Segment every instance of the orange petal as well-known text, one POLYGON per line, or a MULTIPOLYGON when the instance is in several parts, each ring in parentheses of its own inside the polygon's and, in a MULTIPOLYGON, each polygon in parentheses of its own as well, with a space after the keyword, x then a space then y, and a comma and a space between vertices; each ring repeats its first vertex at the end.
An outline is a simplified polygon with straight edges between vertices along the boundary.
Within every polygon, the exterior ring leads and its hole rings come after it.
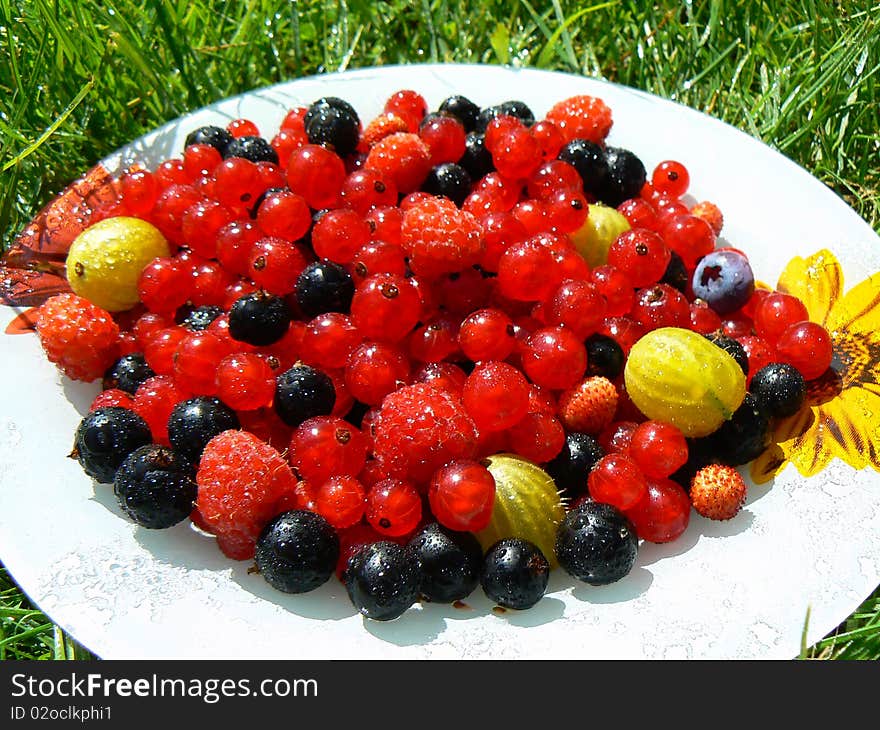
POLYGON ((849 335, 875 335, 880 324, 880 272, 864 280, 848 291, 844 297, 834 305, 828 318, 827 327, 831 333, 844 331, 849 335))
POLYGON ((788 293, 801 299, 805 305, 812 321, 824 324, 833 304, 842 293, 843 283, 843 272, 835 256, 826 248, 807 258, 795 257, 788 264, 780 276, 777 287, 781 291, 788 293))

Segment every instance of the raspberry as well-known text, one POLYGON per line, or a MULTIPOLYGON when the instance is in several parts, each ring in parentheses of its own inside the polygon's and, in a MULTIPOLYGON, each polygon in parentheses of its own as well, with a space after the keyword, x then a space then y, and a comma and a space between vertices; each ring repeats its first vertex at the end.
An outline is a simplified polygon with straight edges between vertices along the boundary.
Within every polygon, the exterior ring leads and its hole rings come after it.
POLYGON ((409 128, 407 122, 401 117, 393 112, 385 112, 373 119, 366 127, 362 133, 359 146, 362 151, 368 151, 376 144, 383 139, 393 134, 407 132, 409 128))
POLYGON ((410 258, 410 264, 416 274, 434 278, 446 273, 459 272, 479 262, 484 250, 482 226, 471 214, 460 210, 449 200, 438 198, 429 198, 408 209, 404 215, 401 233, 401 244, 404 251, 410 258))
POLYGON ((64 293, 51 297, 38 310, 36 316, 36 331, 48 359, 71 379, 89 382, 99 378, 118 358, 117 340, 120 329, 109 313, 83 298, 71 293, 64 293))
POLYGON ((601 99, 586 95, 578 95, 563 100, 555 104, 546 115, 546 119, 554 123, 561 133, 566 143, 570 142, 575 139, 585 139, 598 144, 602 142, 608 135, 613 124, 611 110, 601 99))
POLYGON ((196 506, 206 529, 216 536, 220 548, 229 558, 243 560, 253 557, 256 540, 263 528, 276 513, 278 500, 294 490, 297 481, 286 461, 276 450, 249 432, 228 430, 212 438, 202 454, 196 478, 198 489, 196 506))
POLYGON ((718 206, 711 202, 707 201, 703 201, 696 204, 691 208, 690 213, 695 216, 701 218, 709 224, 716 236, 720 235, 723 225, 723 215, 718 206))
POLYGON ((691 483, 690 496, 694 509, 703 516, 715 520, 727 520, 733 518, 740 510, 746 497, 747 489, 746 483, 738 471, 731 466, 712 464, 698 470, 691 483))
POLYGON ((431 384, 421 383, 403 387, 384 398, 374 425, 374 454, 391 477, 406 479, 424 483, 429 480, 434 471, 453 459, 466 459, 474 457, 477 441, 477 433, 473 422, 464 410, 459 400, 445 391, 431 384))
POLYGON ((586 379, 574 387, 563 392, 559 399, 559 418, 567 430, 597 435, 612 422, 617 406, 619 394, 612 382, 603 376, 593 376, 586 379))
POLYGON ((364 163, 365 169, 377 171, 393 181, 399 192, 405 195, 418 189, 431 170, 431 155, 427 145, 417 134, 400 132, 385 137, 373 145, 364 163))

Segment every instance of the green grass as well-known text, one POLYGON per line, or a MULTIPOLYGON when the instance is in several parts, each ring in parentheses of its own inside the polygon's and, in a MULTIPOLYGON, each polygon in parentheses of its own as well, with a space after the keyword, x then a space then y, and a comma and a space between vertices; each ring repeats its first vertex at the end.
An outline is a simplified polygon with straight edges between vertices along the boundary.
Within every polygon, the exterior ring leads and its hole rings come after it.
MULTIPOLYGON (((701 109, 750 133, 792 158, 846 199, 875 230, 880 229, 880 137, 877 126, 880 61, 880 5, 863 0, 848 3, 829 0, 658 2, 653 5, 632 0, 584 3, 516 0, 475 3, 458 0, 307 2, 252 0, 245 2, 95 0, 0 0, 0 229, 5 246, 46 201, 97 160, 124 143, 189 110, 247 89, 305 75, 378 64, 456 61, 530 66, 586 74, 639 88, 701 109)), ((16 614, 25 604, 3 573, 2 611, 3 652, 45 657, 56 656, 54 628, 39 614, 16 614)), ((880 658, 880 595, 877 591, 833 637, 804 650, 804 657, 880 658)))

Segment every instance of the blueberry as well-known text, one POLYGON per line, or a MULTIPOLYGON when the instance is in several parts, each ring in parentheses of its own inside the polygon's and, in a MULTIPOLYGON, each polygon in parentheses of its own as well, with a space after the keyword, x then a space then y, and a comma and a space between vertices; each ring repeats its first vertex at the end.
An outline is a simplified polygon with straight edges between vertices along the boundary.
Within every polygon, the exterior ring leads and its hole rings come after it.
POLYGON ((495 543, 485 553, 481 579, 481 585, 488 598, 503 607, 519 610, 527 609, 535 605, 544 595, 549 579, 550 567, 546 558, 537 546, 526 540, 518 538, 506 538, 495 543))
POLYGON ((340 157, 344 157, 355 151, 359 140, 360 129, 357 117, 338 107, 327 105, 323 105, 314 109, 305 126, 305 130, 309 143, 326 146, 334 150, 340 157))
POLYGON ((531 109, 524 102, 516 100, 510 100, 481 110, 477 117, 474 130, 480 133, 484 133, 489 123, 498 116, 512 116, 520 120, 526 126, 534 125, 535 117, 531 109))
POLYGON ((732 356, 739 366, 745 375, 748 375, 749 366, 747 353, 741 343, 735 339, 723 334, 724 333, 720 331, 705 334, 704 337, 709 340, 732 356))
POLYGON ((277 378, 275 395, 273 403, 276 412, 284 423, 295 428, 309 418, 321 415, 330 415, 336 400, 335 388, 329 376, 322 372, 306 365, 295 365, 277 378))
POLYGON ((308 125, 312 118, 318 114, 323 109, 329 107, 342 111, 351 116, 359 123, 359 117, 354 107, 348 102, 338 97, 330 96, 320 98, 310 104, 304 116, 303 121, 304 125, 308 125))
POLYGON ((327 582, 333 574, 340 555, 340 541, 337 533, 325 518, 314 512, 302 510, 294 510, 279 514, 266 525, 257 539, 255 551, 255 563, 262 577, 274 588, 287 593, 304 593, 315 589, 327 582))
POLYGON ((603 335, 593 334, 585 342, 588 366, 586 376, 601 376, 614 380, 623 370, 625 362, 624 352, 618 343, 612 338, 603 335))
POLYGON ((720 250, 711 252, 700 259, 695 268, 692 279, 692 287, 694 296, 704 300, 715 312, 722 315, 737 310, 745 304, 754 292, 755 284, 752 270, 746 257, 732 250, 720 250))
POLYGON ((769 417, 752 393, 746 393, 743 402, 730 419, 726 421, 714 432, 706 437, 711 454, 716 461, 731 466, 737 466, 748 463, 758 457, 770 443, 770 428, 769 417))
POLYGON ((659 283, 665 283, 673 287, 682 293, 686 293, 688 285, 688 275, 686 267, 680 255, 673 251, 671 251, 670 259, 666 269, 659 283))
POLYGON ((473 180, 478 180, 495 170, 490 151, 486 149, 484 135, 474 132, 466 134, 465 145, 465 151, 458 164, 466 170, 473 180))
POLYGON ((352 277, 344 267, 336 263, 325 260, 311 263, 300 273, 294 287, 297 304, 303 313, 309 317, 329 312, 349 313, 355 289, 352 277))
POLYGON ((479 583, 483 559, 483 552, 479 542, 473 533, 454 531, 433 522, 423 527, 408 543, 406 549, 419 561, 421 568, 420 594, 429 602, 450 603, 469 596, 479 583))
POLYGON ((205 447, 212 438, 223 431, 240 428, 240 423, 234 411, 216 397, 199 396, 176 403, 168 419, 168 435, 171 445, 177 453, 194 464, 198 462, 205 447))
POLYGON ((233 339, 257 346, 267 346, 279 341, 288 331, 292 317, 290 309, 284 298, 261 290, 244 295, 235 301, 229 310, 229 334, 233 339))
POLYGON ((162 445, 151 444, 140 447, 128 455, 117 471, 114 480, 114 493, 123 511, 137 524, 150 529, 164 529, 180 523, 191 514, 197 495, 197 487, 192 475, 192 466, 171 449, 162 445))
POLYGON ((146 380, 152 377, 156 374, 146 362, 143 354, 138 352, 124 355, 105 372, 102 382, 103 389, 119 389, 134 395, 138 387, 146 380))
POLYGON ((612 505, 595 502, 586 502, 567 513, 557 531, 555 550, 560 566, 573 577, 592 585, 606 585, 620 580, 631 571, 638 552, 638 538, 632 522, 619 510, 612 505))
POLYGON ((771 363, 758 370, 754 375, 750 384, 750 391, 756 399, 758 406, 764 410, 771 418, 784 418, 796 414, 802 407, 806 398, 806 381, 798 369, 788 364, 778 363, 771 363))
POLYGON ((565 442, 559 454, 544 466, 545 470, 551 477, 556 485, 567 497, 575 498, 587 493, 587 479, 590 472, 595 465, 604 455, 604 451, 595 438, 589 434, 571 431, 566 434, 565 442))
POLYGON ((224 313, 223 308, 215 305, 202 305, 197 307, 193 307, 189 305, 185 305, 177 311, 175 319, 176 323, 181 325, 191 331, 203 331, 207 329, 213 321, 224 313))
POLYGON ((442 163, 431 170, 421 187, 422 191, 435 195, 445 196, 460 207, 471 191, 472 178, 463 166, 453 163, 442 163))
POLYGON ((207 125, 198 128, 189 133, 185 140, 185 146, 189 146, 195 144, 206 144, 212 146, 222 154, 227 146, 233 139, 232 135, 225 129, 211 125, 207 125))
POLYGON ((646 171, 643 162, 632 152, 622 148, 607 146, 604 153, 608 169, 608 176, 604 184, 596 193, 599 200, 608 205, 615 208, 625 201, 638 196, 647 179, 646 171))
POLYGON ((243 158, 255 163, 263 161, 277 165, 279 161, 277 153, 268 141, 258 136, 243 136, 231 140, 224 149, 222 154, 224 159, 235 157, 243 158))
POLYGON ((447 113, 452 115, 459 119, 468 133, 475 128, 480 111, 480 108, 468 98, 461 95, 455 95, 449 97, 443 101, 439 107, 439 111, 447 113))
POLYGON ((583 139, 575 139, 564 146, 557 156, 558 159, 573 166, 582 179, 584 191, 595 196, 604 189, 608 181, 609 171, 608 162, 602 147, 590 141, 583 139))
POLYGON ((350 600, 360 613, 370 619, 384 621, 396 619, 414 604, 419 594, 420 577, 418 561, 400 545, 389 541, 379 541, 362 548, 349 559, 342 577, 350 600))
POLYGON ((95 409, 82 419, 75 433, 74 448, 71 456, 77 459, 86 474, 101 483, 112 483, 117 470, 128 455, 136 449, 152 442, 152 436, 146 421, 132 410, 116 406, 95 409))

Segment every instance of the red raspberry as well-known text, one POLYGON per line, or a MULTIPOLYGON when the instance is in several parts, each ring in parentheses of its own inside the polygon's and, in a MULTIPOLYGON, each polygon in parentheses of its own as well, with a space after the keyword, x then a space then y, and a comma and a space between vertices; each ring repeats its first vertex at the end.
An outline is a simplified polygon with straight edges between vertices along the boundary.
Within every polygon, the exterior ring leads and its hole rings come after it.
POLYGON ((484 250, 482 227, 477 219, 469 213, 459 210, 450 200, 439 198, 429 198, 408 209, 404 215, 401 234, 402 249, 410 258, 410 264, 416 274, 434 278, 445 273, 459 272, 479 262, 484 250))
POLYGON ((586 139, 595 143, 601 143, 608 135, 613 124, 611 110, 602 99, 586 95, 578 95, 563 100, 555 104, 546 115, 546 119, 554 123, 561 133, 566 143, 576 139, 586 139))
POLYGON ((374 454, 391 477, 409 479, 424 484, 430 479, 434 471, 453 459, 468 459, 474 456, 477 440, 477 433, 473 422, 464 410, 459 400, 445 391, 431 384, 421 383, 403 387, 385 397, 374 424, 374 454))
POLYGON ((83 298, 71 293, 63 293, 49 298, 37 311, 35 321, 37 334, 48 359, 71 379, 89 382, 99 378, 117 360, 119 328, 109 313, 83 298))
POLYGON ((209 441, 201 457, 197 474, 198 493, 196 505, 205 528, 217 537, 218 546, 229 558, 243 560, 253 557, 256 540, 262 529, 276 513, 279 500, 295 488, 297 481, 286 460, 273 448, 249 432, 230 430, 221 433, 209 441))
POLYGON ((393 181, 399 192, 405 195, 418 189, 431 170, 431 157, 429 147, 417 134, 400 132, 385 137, 373 145, 364 163, 365 169, 377 171, 393 181))
POLYGON ((567 430, 597 435, 610 424, 616 412, 618 401, 618 392, 611 381, 601 376, 594 376, 585 379, 574 387, 564 391, 559 397, 559 418, 567 430))
POLYGON ((396 133, 406 133, 409 129, 407 122, 400 116, 393 112, 384 112, 372 120, 363 131, 361 137, 359 146, 362 151, 369 151, 376 143, 389 136, 396 133))
POLYGON ((690 493, 691 501, 695 510, 704 517, 716 520, 727 520, 733 518, 740 510, 746 497, 747 489, 746 483, 738 471, 730 466, 714 464, 701 468, 692 479, 690 493))

